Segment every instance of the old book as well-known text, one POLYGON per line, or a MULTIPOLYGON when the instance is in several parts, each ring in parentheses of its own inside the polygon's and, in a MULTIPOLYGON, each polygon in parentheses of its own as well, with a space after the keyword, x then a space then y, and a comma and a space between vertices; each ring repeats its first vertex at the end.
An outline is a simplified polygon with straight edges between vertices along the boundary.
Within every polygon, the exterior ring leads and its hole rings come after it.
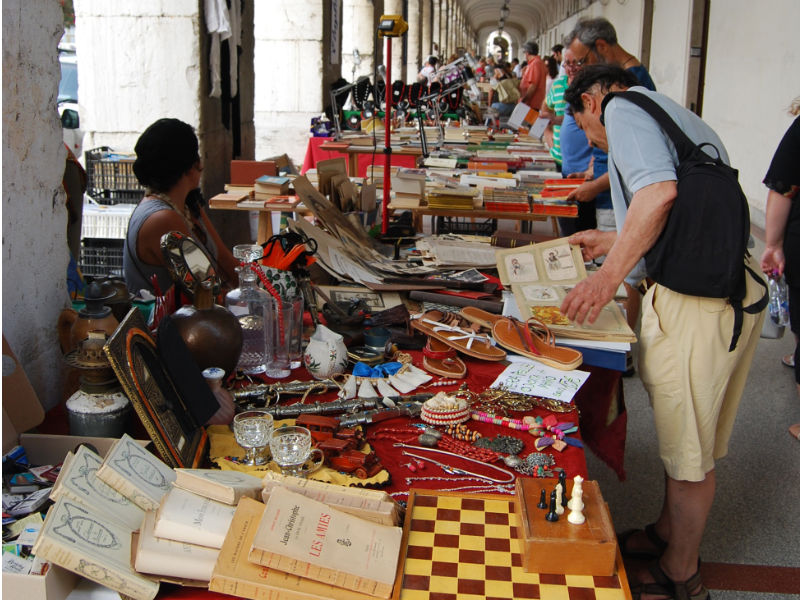
POLYGON ((276 488, 271 493, 249 555, 251 561, 264 566, 295 574, 331 585, 387 599, 392 592, 400 549, 402 533, 401 528, 376 524, 332 508, 327 505, 283 488, 276 488))
POLYGON ((273 161, 236 160, 232 160, 230 166, 230 179, 231 185, 246 186, 253 186, 255 180, 262 175, 276 175, 277 171, 277 164, 273 161))
POLYGON ((70 452, 65 458, 59 476, 51 491, 50 498, 54 500, 65 497, 91 507, 94 512, 120 524, 132 531, 140 527, 145 513, 142 509, 99 478, 97 472, 103 462, 99 455, 90 450, 85 446, 80 446, 74 455, 70 452))
POLYGON ((155 597, 159 589, 159 584, 151 579, 136 573, 131 565, 131 530, 90 507, 63 495, 49 511, 32 551, 35 555, 136 600, 150 600, 155 597))
POLYGON ((255 536, 265 508, 263 503, 244 497, 237 507, 231 526, 221 549, 208 586, 209 590, 233 596, 258 600, 375 600, 370 596, 354 592, 255 564, 248 560, 247 555, 255 536))
POLYGON ((171 491, 164 497, 156 514, 155 535, 172 540, 220 549, 230 524, 235 509, 230 506, 173 486, 171 491))
POLYGON ((134 564, 136 571, 148 574, 195 581, 209 581, 219 553, 218 549, 180 542, 158 537, 154 534, 155 522, 155 511, 147 511, 142 527, 136 538, 134 564))
POLYGON ((168 492, 176 476, 174 470, 154 455, 146 450, 127 434, 113 444, 97 473, 99 478, 144 510, 153 510, 157 509, 163 496, 168 492))
POLYGON ((249 191, 228 192, 220 193, 210 198, 209 205, 212 208, 228 208, 237 206, 237 203, 248 198, 250 193, 249 191))
POLYGON ((261 193, 269 193, 274 195, 281 194, 285 194, 288 190, 290 180, 289 177, 269 175, 262 175, 255 180, 254 187, 256 194, 261 193))
POLYGON ((194 469, 180 468, 175 470, 176 478, 175 485, 180 488, 211 499, 230 505, 236 505, 242 497, 257 498, 262 486, 261 478, 236 471, 224 471, 217 469, 194 469))
POLYGON ((290 476, 267 470, 262 481, 262 497, 265 503, 268 501, 270 493, 278 487, 282 487, 328 505, 342 511, 370 521, 385 525, 399 525, 401 514, 400 507, 389 494, 383 491, 356 487, 348 487, 309 479, 290 476))

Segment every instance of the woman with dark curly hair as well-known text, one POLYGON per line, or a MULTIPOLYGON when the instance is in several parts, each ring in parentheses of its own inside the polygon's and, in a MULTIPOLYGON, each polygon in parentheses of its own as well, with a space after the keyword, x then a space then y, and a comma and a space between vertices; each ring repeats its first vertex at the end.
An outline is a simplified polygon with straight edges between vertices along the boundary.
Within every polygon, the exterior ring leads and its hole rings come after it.
POLYGON ((178 119, 164 118, 153 123, 142 134, 135 145, 136 159, 132 168, 138 180, 146 189, 145 196, 131 215, 125 242, 123 261, 124 277, 128 287, 134 294, 143 289, 154 292, 150 279, 155 274, 162 293, 174 284, 166 267, 160 245, 161 236, 172 231, 179 231, 190 236, 206 250, 216 263, 218 275, 231 284, 235 284, 237 261, 222 240, 205 212, 199 187, 202 168, 198 140, 192 127, 178 119))

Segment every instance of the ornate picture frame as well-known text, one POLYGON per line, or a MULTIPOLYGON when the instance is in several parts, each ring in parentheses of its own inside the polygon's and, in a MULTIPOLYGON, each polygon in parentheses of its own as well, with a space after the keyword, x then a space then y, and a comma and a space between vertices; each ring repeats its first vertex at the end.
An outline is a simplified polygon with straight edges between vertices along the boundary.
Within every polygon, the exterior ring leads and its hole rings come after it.
POLYGON ((183 468, 197 467, 202 461, 208 445, 208 439, 205 428, 195 422, 187 408, 187 402, 179 394, 161 360, 154 340, 141 313, 137 308, 133 308, 107 342, 104 348, 114 371, 121 383, 125 392, 162 458, 169 466, 183 468))

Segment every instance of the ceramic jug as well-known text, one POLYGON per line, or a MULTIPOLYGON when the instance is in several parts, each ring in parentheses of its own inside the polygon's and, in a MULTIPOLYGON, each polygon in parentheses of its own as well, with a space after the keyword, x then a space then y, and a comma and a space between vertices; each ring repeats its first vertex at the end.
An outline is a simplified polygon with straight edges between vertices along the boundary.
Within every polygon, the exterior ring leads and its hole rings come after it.
POLYGON ((304 364, 311 375, 317 379, 324 379, 344 372, 348 362, 347 350, 342 336, 332 331, 323 325, 318 325, 307 346, 304 355, 304 364))

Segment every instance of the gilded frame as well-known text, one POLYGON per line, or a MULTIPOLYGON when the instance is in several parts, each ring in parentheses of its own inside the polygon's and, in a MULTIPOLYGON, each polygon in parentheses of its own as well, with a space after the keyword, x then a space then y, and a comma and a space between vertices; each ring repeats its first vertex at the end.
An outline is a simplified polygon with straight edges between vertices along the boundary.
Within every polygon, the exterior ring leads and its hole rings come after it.
POLYGON ((205 428, 195 422, 187 408, 185 399, 180 396, 160 358, 154 341, 141 313, 137 308, 133 308, 107 342, 104 349, 115 372, 140 419, 162 458, 169 466, 183 468, 197 467, 202 461, 207 449, 208 439, 205 428))

